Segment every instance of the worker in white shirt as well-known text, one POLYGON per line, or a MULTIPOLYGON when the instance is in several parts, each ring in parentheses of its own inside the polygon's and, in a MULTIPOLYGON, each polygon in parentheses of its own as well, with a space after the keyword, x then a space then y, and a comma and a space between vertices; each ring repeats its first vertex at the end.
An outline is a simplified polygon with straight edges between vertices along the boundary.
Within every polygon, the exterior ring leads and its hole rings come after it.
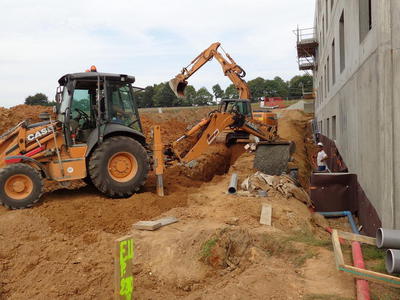
POLYGON ((324 150, 323 149, 324 144, 320 142, 316 145, 318 145, 319 151, 317 155, 317 163, 318 171, 325 171, 327 170, 327 166, 326 161, 328 158, 328 157, 324 150))

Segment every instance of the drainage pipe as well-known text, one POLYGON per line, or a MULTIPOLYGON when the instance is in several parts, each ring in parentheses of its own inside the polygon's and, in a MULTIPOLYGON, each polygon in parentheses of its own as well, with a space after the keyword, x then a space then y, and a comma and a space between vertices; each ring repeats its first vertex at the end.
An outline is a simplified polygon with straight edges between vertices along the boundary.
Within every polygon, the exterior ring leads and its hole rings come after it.
POLYGON ((238 177, 237 173, 233 173, 231 177, 230 182, 228 188, 228 193, 231 194, 235 194, 237 191, 237 187, 238 177))
POLYGON ((376 236, 376 244, 378 248, 383 248, 390 249, 388 248, 395 249, 400 249, 400 230, 395 230, 379 228, 377 231, 376 236))
POLYGON ((347 217, 351 226, 353 233, 358 234, 359 234, 359 232, 356 225, 353 217, 351 212, 349 211, 338 211, 334 212, 317 212, 326 217, 347 217))
POLYGON ((385 261, 386 269, 390 274, 396 273, 400 273, 400 250, 394 249, 388 249, 386 253, 386 257, 385 261))
MULTIPOLYGON (((365 270, 365 264, 363 258, 361 247, 360 243, 352 241, 352 252, 353 262, 354 266, 365 270)), ((349 222, 351 226, 353 233, 360 234, 353 217, 351 211, 340 211, 336 212, 318 212, 327 217, 343 217, 347 216, 349 222)), ((369 286, 367 280, 360 279, 356 279, 357 300, 370 300, 369 286)))

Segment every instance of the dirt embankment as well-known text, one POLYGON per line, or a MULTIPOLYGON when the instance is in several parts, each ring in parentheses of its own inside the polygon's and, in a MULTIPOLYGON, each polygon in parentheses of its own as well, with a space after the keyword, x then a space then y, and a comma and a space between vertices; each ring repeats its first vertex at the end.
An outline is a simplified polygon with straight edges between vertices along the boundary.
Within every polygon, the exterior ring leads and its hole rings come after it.
MULTIPOLYGON (((0 207, 0 299, 111 299, 113 295, 113 241, 125 234, 133 234, 135 241, 134 273, 135 277, 135 296, 139 299, 298 299, 314 294, 325 294, 350 298, 353 294, 353 279, 335 271, 333 254, 323 243, 330 244, 328 235, 314 225, 307 207, 293 197, 286 198, 277 193, 265 197, 233 196, 225 193, 232 172, 239 173, 239 182, 255 172, 252 167, 254 156, 246 153, 235 160, 241 151, 219 149, 191 173, 177 165, 167 170, 165 175, 166 197, 155 196, 155 176, 150 176, 143 192, 126 199, 108 199, 88 186, 75 191, 60 190, 44 195, 42 204, 28 210, 10 211, 0 207), (167 215, 177 217, 179 222, 152 232, 133 231, 130 226, 138 220, 148 220, 167 215), (263 202, 273 206, 271 227, 259 225, 260 210, 263 202), (224 161, 218 168, 206 162, 224 161), (227 174, 222 173, 234 161, 227 174)), ((152 124, 161 124, 165 129, 164 142, 171 142, 202 117, 199 113, 185 111, 174 114, 144 114, 143 121, 146 133, 152 124)), ((302 146, 296 148, 295 160, 303 177, 309 169, 309 162, 301 160, 307 156, 305 142, 308 135, 305 125, 305 116, 300 114, 301 123, 296 123, 296 115, 283 115, 280 122, 282 137, 299 142, 302 146)))

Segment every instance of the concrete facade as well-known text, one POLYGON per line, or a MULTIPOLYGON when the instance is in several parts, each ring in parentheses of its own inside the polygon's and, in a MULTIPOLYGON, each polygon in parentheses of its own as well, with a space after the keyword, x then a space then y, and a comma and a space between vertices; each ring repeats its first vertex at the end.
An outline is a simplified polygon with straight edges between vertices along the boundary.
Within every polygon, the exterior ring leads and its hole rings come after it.
POLYGON ((321 133, 334 141, 350 171, 356 173, 360 184, 377 211, 384 227, 400 229, 400 33, 400 0, 317 0, 314 20, 319 47, 316 59, 317 67, 314 71, 314 85, 317 89, 317 98, 315 104, 316 117, 321 133))

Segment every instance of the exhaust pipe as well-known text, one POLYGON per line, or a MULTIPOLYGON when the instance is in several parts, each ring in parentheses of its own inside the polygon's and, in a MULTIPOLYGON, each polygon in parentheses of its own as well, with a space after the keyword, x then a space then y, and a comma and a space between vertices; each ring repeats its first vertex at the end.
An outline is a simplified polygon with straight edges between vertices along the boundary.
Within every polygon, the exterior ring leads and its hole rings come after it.
POLYGON ((185 96, 184 91, 186 87, 188 84, 188 82, 179 78, 178 76, 174 78, 169 81, 169 85, 171 89, 178 98, 184 98, 185 96))
POLYGON ((231 194, 235 194, 237 191, 237 187, 238 177, 237 173, 233 173, 231 177, 231 178, 228 189, 228 193, 231 194))
POLYGON ((400 273, 400 250, 390 249, 388 249, 386 253, 386 257, 385 261, 386 269, 390 274, 399 273, 400 273))
POLYGON ((400 230, 395 230, 379 228, 377 231, 376 238, 376 244, 378 248, 383 248, 390 249, 388 248, 395 249, 400 249, 400 230))

